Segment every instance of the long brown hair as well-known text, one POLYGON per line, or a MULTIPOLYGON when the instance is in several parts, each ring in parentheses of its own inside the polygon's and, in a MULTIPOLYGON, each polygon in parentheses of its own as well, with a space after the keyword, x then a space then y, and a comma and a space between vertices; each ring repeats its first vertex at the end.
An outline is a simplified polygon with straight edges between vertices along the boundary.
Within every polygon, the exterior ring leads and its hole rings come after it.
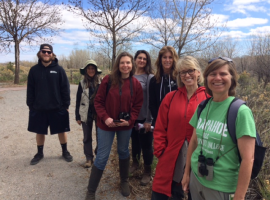
POLYGON ((121 73, 119 69, 120 61, 122 57, 128 56, 131 60, 132 65, 132 69, 130 73, 130 76, 133 76, 135 72, 135 70, 133 56, 127 52, 124 52, 120 53, 115 62, 113 68, 111 72, 110 77, 112 84, 112 86, 117 86, 124 81, 122 79, 121 77, 121 73))
POLYGON ((170 72, 170 76, 171 76, 173 80, 176 80, 176 77, 174 72, 176 69, 176 63, 179 58, 174 48, 170 46, 164 46, 159 52, 158 58, 157 59, 155 63, 157 70, 155 75, 156 81, 158 84, 161 80, 161 78, 164 72, 163 73, 162 61, 162 57, 164 53, 170 52, 172 54, 173 60, 173 64, 170 72))

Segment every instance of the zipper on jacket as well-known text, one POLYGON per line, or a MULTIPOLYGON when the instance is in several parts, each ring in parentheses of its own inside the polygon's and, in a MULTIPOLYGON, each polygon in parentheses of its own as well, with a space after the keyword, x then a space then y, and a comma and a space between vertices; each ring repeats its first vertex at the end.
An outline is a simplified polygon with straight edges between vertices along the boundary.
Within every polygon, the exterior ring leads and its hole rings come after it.
MULTIPOLYGON (((189 100, 187 96, 187 101, 185 109, 185 113, 184 117, 186 120, 187 109, 189 102, 189 100)), ((195 94, 198 102, 197 94, 197 90, 190 98, 191 99, 195 94)))
POLYGON ((188 97, 187 96, 187 100, 185 108, 185 113, 184 117, 186 120, 187 108, 189 101, 188 97))

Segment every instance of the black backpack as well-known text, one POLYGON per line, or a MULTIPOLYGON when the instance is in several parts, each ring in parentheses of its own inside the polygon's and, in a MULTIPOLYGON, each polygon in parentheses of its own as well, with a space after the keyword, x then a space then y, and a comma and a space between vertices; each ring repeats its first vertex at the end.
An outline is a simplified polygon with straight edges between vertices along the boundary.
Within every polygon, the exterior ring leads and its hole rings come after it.
MULTIPOLYGON (((236 121, 238 111, 241 105, 246 104, 246 102, 240 99, 236 98, 231 102, 227 114, 227 125, 228 131, 234 143, 237 144, 236 131, 235 123, 236 121)), ((251 179, 252 179, 256 178, 263 164, 266 149, 261 141, 259 134, 258 134, 256 130, 256 139, 255 146, 254 161, 252 170, 251 179)), ((211 98, 208 98, 200 103, 197 110, 197 116, 199 120, 199 118, 202 111, 205 107, 211 98)), ((238 149, 239 162, 241 163, 241 157, 238 149)))

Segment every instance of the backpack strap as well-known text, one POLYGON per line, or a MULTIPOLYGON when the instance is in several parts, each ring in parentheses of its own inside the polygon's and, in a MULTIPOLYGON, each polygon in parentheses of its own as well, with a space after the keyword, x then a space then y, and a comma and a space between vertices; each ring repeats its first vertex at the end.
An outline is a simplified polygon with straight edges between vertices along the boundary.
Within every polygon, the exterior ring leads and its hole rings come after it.
POLYGON ((228 109, 227 116, 227 125, 228 131, 234 143, 237 144, 236 131, 236 120, 238 111, 241 105, 246 104, 246 102, 240 99, 236 98, 231 102, 231 103, 228 109))
POLYGON ((198 120, 202 111, 205 107, 211 98, 208 98, 204 100, 198 105, 197 114, 198 120))

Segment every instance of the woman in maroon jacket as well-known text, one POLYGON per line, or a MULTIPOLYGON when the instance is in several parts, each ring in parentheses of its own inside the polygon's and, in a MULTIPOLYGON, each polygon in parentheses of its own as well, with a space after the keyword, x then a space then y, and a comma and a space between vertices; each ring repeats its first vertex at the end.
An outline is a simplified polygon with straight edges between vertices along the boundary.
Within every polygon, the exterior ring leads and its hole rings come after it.
POLYGON ((91 173, 89 181, 86 199, 92 200, 95 199, 95 193, 110 154, 111 148, 116 132, 117 136, 117 149, 119 157, 119 167, 121 183, 121 192, 123 196, 129 196, 130 192, 128 179, 129 171, 129 141, 134 123, 137 118, 143 103, 143 91, 140 82, 135 78, 133 78, 134 70, 133 56, 126 52, 122 52, 117 58, 110 75, 104 77, 95 98, 95 102, 94 103, 97 114, 98 138, 98 150, 91 173))
POLYGON ((166 200, 171 196, 177 200, 182 199, 184 195, 181 184, 181 180, 183 175, 185 163, 185 159, 188 143, 192 135, 193 127, 189 125, 189 121, 193 115, 199 103, 208 97, 204 87, 198 85, 204 81, 201 73, 201 69, 197 60, 190 56, 186 56, 178 61, 176 65, 177 80, 178 90, 168 93, 163 100, 160 106, 154 130, 154 155, 158 158, 158 162, 152 188, 152 200, 166 200))

